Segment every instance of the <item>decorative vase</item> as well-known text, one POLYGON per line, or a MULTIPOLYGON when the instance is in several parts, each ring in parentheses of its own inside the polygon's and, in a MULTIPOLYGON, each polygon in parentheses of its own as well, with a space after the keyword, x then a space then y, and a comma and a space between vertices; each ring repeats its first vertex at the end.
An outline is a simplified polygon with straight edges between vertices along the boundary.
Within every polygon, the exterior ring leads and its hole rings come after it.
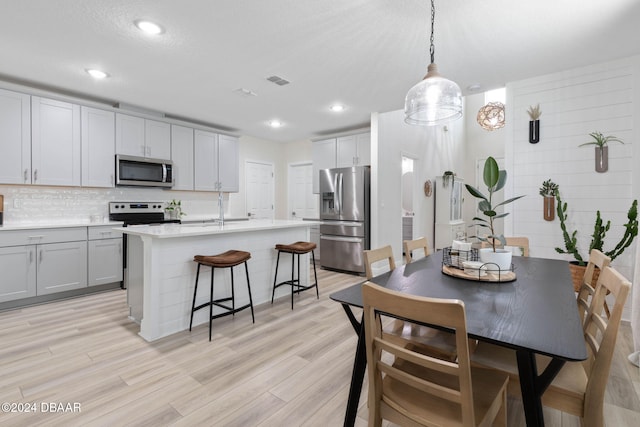
POLYGON ((498 249, 494 252, 492 248, 481 248, 479 251, 480 262, 485 263, 488 272, 498 272, 496 271, 506 272, 511 271, 512 252, 504 249, 498 249))
POLYGON ((595 168, 596 172, 603 173, 608 170, 608 146, 604 145, 606 146, 601 147, 597 146, 595 148, 595 168))
POLYGON ((544 220, 549 221, 553 221, 555 217, 555 197, 553 196, 545 196, 543 197, 544 201, 544 220))
POLYGON ((535 144, 539 142, 540 135, 539 124, 539 120, 532 120, 530 121, 529 122, 529 141, 531 144, 535 144))

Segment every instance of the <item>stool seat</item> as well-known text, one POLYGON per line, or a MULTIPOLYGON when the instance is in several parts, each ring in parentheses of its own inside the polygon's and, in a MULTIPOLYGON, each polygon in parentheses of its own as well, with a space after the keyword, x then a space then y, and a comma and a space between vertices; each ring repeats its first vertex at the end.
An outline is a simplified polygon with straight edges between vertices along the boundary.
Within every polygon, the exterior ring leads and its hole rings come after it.
POLYGON ((305 254, 312 251, 316 248, 316 244, 312 242, 299 241, 291 244, 276 244, 275 249, 279 251, 290 253, 301 254, 305 254))
POLYGON ((197 255, 194 257, 194 261, 201 264, 217 268, 226 268, 238 265, 246 261, 251 258, 251 254, 248 252, 237 250, 229 250, 223 253, 211 256, 197 255))

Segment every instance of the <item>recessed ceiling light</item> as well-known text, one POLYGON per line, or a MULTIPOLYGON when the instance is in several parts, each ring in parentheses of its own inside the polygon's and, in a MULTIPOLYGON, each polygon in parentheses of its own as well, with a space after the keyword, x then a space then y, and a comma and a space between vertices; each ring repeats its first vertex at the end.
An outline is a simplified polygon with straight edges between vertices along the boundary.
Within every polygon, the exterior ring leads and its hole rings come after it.
POLYGON ((103 79, 109 77, 109 74, 103 71, 96 69, 86 69, 85 71, 91 76, 96 79, 103 79))
POLYGON ((279 128, 283 126, 283 123, 281 121, 277 120, 271 120, 269 123, 269 125, 273 128, 279 128))
POLYGON ((160 25, 150 21, 146 20, 137 20, 133 23, 135 23, 136 27, 147 34, 156 35, 163 33, 164 29, 160 25))
POLYGON ((330 109, 331 111, 336 112, 341 112, 345 110, 345 106, 340 104, 335 104, 330 107, 330 109))
POLYGON ((481 85, 479 84, 472 84, 468 86, 467 89, 470 92, 476 92, 480 90, 481 89, 481 85))

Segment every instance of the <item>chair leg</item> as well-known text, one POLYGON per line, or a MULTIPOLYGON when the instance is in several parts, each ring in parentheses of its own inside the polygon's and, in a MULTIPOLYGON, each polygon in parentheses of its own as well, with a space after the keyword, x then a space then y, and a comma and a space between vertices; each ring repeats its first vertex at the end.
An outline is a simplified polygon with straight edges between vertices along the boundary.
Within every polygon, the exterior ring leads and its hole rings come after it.
POLYGON ((294 303, 294 282, 295 284, 294 277, 295 257, 295 253, 292 253, 292 257, 291 276, 291 308, 293 311, 294 303))
POLYGON ((316 268, 314 251, 313 250, 311 251, 313 266, 315 283, 314 285, 316 289, 317 299, 319 299, 319 295, 318 282, 316 268))
POLYGON ((209 341, 211 341, 212 335, 212 331, 213 309, 213 304, 214 282, 214 272, 215 268, 211 266, 211 283, 210 290, 209 319, 209 341))
POLYGON ((248 291, 250 306, 252 317, 252 322, 255 323, 254 310, 252 300, 252 296, 251 292, 249 275, 248 270, 247 262, 246 261, 244 262, 245 268, 248 291))
POLYGON ((191 314, 189 331, 193 330, 192 329, 193 318, 195 306, 196 297, 197 293, 197 288, 201 264, 198 263, 197 270, 196 278, 195 282, 193 299, 192 306, 191 314))
POLYGON ((274 296, 277 280, 278 267, 279 263, 280 251, 278 251, 277 260, 274 278, 274 282, 272 292, 272 297, 271 302, 273 305, 274 297, 274 296))
POLYGON ((234 288, 235 290, 234 280, 233 267, 230 267, 231 281, 231 294, 232 312, 232 316, 235 317, 235 295, 234 288))

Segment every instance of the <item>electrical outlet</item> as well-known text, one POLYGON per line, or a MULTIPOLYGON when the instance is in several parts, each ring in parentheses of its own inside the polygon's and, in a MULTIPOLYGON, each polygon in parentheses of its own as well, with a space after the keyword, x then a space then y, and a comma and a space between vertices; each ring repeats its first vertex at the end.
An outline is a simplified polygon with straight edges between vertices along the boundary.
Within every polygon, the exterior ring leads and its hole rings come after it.
POLYGON ((13 202, 13 208, 17 209, 21 209, 22 205, 21 200, 17 199, 14 199, 13 202))

